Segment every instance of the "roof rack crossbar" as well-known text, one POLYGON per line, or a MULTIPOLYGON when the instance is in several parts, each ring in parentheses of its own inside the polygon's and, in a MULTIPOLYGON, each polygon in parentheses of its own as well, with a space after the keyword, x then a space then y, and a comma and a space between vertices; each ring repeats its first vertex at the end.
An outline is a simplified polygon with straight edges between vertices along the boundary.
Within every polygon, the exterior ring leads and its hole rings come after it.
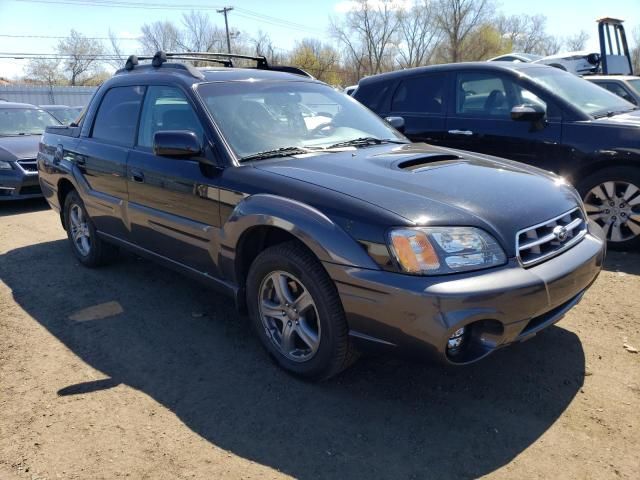
POLYGON ((257 62, 257 68, 261 68, 268 69, 269 67, 266 57, 262 56, 255 56, 240 54, 225 53, 215 52, 167 52, 165 55, 169 58, 174 58, 178 56, 193 55, 201 57, 224 58, 232 59, 233 58, 241 59, 252 60, 257 62))

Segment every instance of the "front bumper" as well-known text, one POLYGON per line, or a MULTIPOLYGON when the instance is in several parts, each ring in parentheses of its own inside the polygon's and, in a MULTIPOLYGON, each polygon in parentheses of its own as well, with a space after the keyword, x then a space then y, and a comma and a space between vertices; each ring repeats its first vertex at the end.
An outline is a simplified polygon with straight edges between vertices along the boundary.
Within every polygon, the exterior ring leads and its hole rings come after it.
POLYGON ((332 264, 324 265, 337 286, 349 323, 351 336, 361 342, 429 351, 451 363, 471 363, 504 346, 527 339, 561 319, 567 311, 577 304, 586 290, 596 279, 602 267, 606 250, 606 239, 601 229, 595 224, 590 224, 588 233, 582 241, 556 257, 530 268, 524 268, 513 258, 505 267, 473 273, 433 277, 418 277, 377 270, 368 270, 332 264), (454 357, 447 354, 446 345, 451 334, 463 326, 467 327, 466 348, 454 357))
POLYGON ((21 200, 25 199, 42 197, 42 194, 37 173, 24 172, 20 169, 16 168, 13 170, 0 172, 0 201, 21 200))

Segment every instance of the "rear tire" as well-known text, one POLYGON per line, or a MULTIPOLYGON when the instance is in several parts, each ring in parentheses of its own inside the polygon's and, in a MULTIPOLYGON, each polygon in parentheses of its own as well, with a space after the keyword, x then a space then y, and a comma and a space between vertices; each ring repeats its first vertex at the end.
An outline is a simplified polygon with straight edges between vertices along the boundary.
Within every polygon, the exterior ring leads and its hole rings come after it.
POLYGON ((607 235, 608 247, 615 250, 621 250, 636 249, 640 247, 640 168, 623 166, 600 169, 577 182, 577 188, 584 202, 589 218, 599 224, 604 230, 607 235))
POLYGON ((76 191, 72 191, 67 194, 64 204, 64 217, 65 227, 72 251, 76 258, 84 265, 88 267, 93 268, 106 264, 113 260, 117 252, 117 247, 107 243, 98 237, 94 225, 85 208, 84 204, 76 191))
POLYGON ((260 253, 251 265, 247 280, 247 302, 250 318, 263 345, 279 365, 289 373, 312 380, 322 380, 336 375, 355 361, 357 354, 348 335, 348 329, 344 311, 335 285, 319 261, 303 246, 294 241, 273 246, 260 253))

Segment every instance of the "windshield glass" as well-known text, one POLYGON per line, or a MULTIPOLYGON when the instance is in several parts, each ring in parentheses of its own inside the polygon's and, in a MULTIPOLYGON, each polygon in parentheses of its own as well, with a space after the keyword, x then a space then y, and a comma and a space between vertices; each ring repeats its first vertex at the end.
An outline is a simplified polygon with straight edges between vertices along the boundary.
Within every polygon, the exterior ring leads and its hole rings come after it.
POLYGON ((47 112, 43 110, 31 108, 0 108, 0 136, 23 135, 31 135, 42 134, 46 126, 59 125, 59 122, 47 112))
POLYGON ((286 82, 234 82, 201 84, 197 90, 237 156, 241 158, 263 152, 284 148, 319 149, 336 144, 366 137, 377 139, 403 142, 407 139, 390 127, 385 122, 354 99, 323 84, 290 81, 286 82))
POLYGON ((565 99, 586 114, 594 116, 605 115, 609 113, 618 113, 636 108, 632 104, 612 93, 590 82, 572 74, 553 67, 547 68, 533 68, 526 70, 526 74, 535 82, 565 99))
POLYGON ((629 80, 628 83, 639 95, 640 93, 640 79, 632 79, 634 80, 629 80))
POLYGON ((78 117, 79 113, 77 109, 71 108, 55 108, 57 109, 52 109, 48 112, 50 113, 63 124, 68 125, 75 121, 78 117))

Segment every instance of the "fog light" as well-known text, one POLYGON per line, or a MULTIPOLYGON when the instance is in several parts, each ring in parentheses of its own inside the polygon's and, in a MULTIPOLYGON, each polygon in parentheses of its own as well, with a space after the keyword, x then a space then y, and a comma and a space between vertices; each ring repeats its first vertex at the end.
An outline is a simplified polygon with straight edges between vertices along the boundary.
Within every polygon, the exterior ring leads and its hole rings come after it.
POLYGON ((457 353, 460 349, 463 343, 464 337, 466 330, 465 326, 457 330, 449 337, 447 345, 447 349, 448 353, 453 354, 457 353))

